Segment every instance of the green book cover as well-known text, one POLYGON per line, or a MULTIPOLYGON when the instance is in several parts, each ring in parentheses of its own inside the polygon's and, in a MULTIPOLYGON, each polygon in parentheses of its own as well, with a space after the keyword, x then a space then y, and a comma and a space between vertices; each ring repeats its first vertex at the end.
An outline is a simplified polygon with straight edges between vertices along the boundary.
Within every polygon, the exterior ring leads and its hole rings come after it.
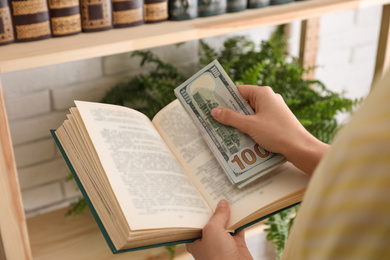
POLYGON ((198 7, 197 9, 198 4, 198 0, 169 0, 168 2, 169 14, 169 19, 172 20, 185 20, 192 19, 198 17, 198 7))
POLYGON ((271 0, 270 4, 273 5, 285 4, 287 3, 294 2, 294 0, 271 0))
POLYGON ((265 7, 270 5, 270 0, 248 0, 248 8, 260 8, 265 7))
POLYGON ((221 14, 226 13, 227 4, 227 0, 217 0, 213 1, 209 0, 199 0, 198 5, 198 16, 201 17, 212 16, 221 14))
POLYGON ((247 7, 247 0, 227 0, 227 12, 237 12, 245 10, 247 7))

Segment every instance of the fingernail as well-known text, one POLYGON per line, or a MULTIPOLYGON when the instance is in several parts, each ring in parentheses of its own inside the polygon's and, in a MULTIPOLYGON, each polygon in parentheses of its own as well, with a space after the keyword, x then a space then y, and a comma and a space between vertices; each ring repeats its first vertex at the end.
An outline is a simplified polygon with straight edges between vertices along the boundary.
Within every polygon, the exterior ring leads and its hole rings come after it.
POLYGON ((218 118, 220 115, 222 111, 222 109, 220 108, 216 108, 211 110, 211 114, 214 118, 218 118))
POLYGON ((225 199, 221 199, 223 200, 220 200, 217 206, 217 208, 222 208, 227 207, 227 201, 225 199))

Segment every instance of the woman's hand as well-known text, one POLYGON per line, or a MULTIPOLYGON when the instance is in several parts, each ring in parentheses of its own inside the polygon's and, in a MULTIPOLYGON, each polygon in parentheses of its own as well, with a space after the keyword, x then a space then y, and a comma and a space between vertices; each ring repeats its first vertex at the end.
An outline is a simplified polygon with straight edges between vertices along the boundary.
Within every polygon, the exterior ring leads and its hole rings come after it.
POLYGON ((249 104, 255 110, 255 115, 243 115, 229 109, 223 108, 216 108, 211 111, 212 116, 220 123, 234 127, 247 134, 262 147, 269 151, 282 154, 286 157, 286 159, 305 172, 311 174, 326 151, 328 147, 328 145, 320 141, 310 134, 300 123, 288 107, 281 96, 277 94, 269 87, 263 87, 244 85, 242 86, 237 86, 239 91, 249 104))
POLYGON ((202 229, 202 238, 186 245, 187 251, 192 254, 195 259, 204 260, 238 260, 253 259, 246 245, 244 231, 242 230, 233 236, 226 231, 225 227, 230 217, 230 209, 226 200, 221 200, 217 206, 215 212, 207 225, 202 229))

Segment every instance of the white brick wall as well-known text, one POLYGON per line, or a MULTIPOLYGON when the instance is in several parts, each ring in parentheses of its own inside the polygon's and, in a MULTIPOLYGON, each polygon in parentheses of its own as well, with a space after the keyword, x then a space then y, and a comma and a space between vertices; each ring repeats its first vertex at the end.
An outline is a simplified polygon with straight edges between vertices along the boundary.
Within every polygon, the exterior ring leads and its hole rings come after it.
POLYGON ((104 96, 105 92, 117 82, 117 79, 109 77, 102 77, 92 81, 82 82, 72 85, 70 85, 59 88, 52 89, 52 105, 54 110, 62 110, 67 109, 72 106, 74 106, 74 100, 97 101, 101 99, 104 96))
MULTIPOLYGON (((318 68, 316 71, 316 78, 320 80, 330 89, 338 92, 345 91, 346 97, 355 98, 366 96, 368 94, 373 78, 380 24, 381 14, 381 7, 368 8, 326 15, 321 17, 319 46, 317 61, 318 68)), ((300 22, 294 22, 292 25, 292 31, 290 51, 293 55, 298 56, 299 52, 299 42, 300 22)))
POLYGON ((1 79, 4 91, 4 96, 13 93, 29 93, 37 90, 48 89, 91 80, 99 77, 103 74, 101 62, 101 58, 97 58, 93 59, 89 59, 75 62, 60 64, 21 71, 4 74, 2 74, 1 79))
MULTIPOLYGON (((66 182, 65 178, 70 173, 50 135, 49 130, 57 128, 65 118, 68 109, 75 99, 93 101, 99 101, 109 88, 126 77, 140 73, 151 68, 139 69, 139 59, 130 57, 129 53, 106 57, 91 59, 45 67, 5 74, 1 77, 18 170, 24 206, 28 216, 43 213, 66 205, 80 195, 73 182, 66 182)), ((359 97, 367 94, 371 84, 376 53, 381 12, 381 8, 369 8, 322 16, 318 60, 317 78, 323 81, 328 88, 339 91, 346 90, 348 97, 359 97)), ((193 74, 197 69, 195 65, 198 59, 198 40, 182 44, 155 48, 153 52, 176 66, 187 75, 193 74)), ((271 26, 234 34, 245 35, 258 43, 269 38, 275 27, 271 26)), ((293 22, 290 43, 290 51, 294 56, 298 56, 300 23, 293 22)), ((224 40, 233 35, 205 39, 213 48, 219 48, 224 40)))
POLYGON ((20 145, 14 147, 15 158, 17 166, 21 168, 44 162, 55 158, 56 152, 55 146, 51 139, 42 139, 44 140, 39 140, 20 145))
POLYGON ((18 145, 23 144, 37 140, 51 137, 49 130, 58 128, 66 118, 67 110, 62 111, 58 112, 55 111, 41 115, 33 117, 26 118, 21 120, 10 120, 9 126, 10 128, 12 141, 14 145, 18 145))
POLYGON ((51 112, 50 101, 50 94, 48 90, 41 90, 27 93, 23 95, 17 94, 12 94, 7 96, 5 103, 7 110, 9 120, 28 118, 47 113, 51 112))
MULTIPOLYGON (((190 41, 182 44, 166 46, 149 49, 156 55, 165 61, 175 65, 179 68, 184 64, 192 64, 197 62, 198 41, 190 41)), ((141 59, 138 57, 133 57, 128 53, 124 53, 126 54, 121 54, 109 56, 103 58, 103 62, 104 74, 108 76, 117 75, 123 73, 127 73, 131 70, 134 74, 140 72, 140 68, 139 66, 141 59)), ((145 66, 142 70, 148 69, 152 68, 149 66, 145 66)))
POLYGON ((25 210, 28 212, 48 206, 53 206, 54 204, 61 203, 63 199, 63 193, 60 181, 54 183, 52 183, 40 186, 39 187, 25 190, 22 190, 22 198, 25 210))
POLYGON ((319 46, 318 63, 322 66, 316 71, 317 78, 323 81, 328 88, 336 91, 345 90, 348 97, 354 98, 364 96, 368 94, 373 78, 380 25, 381 13, 381 8, 375 7, 365 9, 324 16, 321 22, 321 38, 319 46))
POLYGON ((20 181, 20 187, 23 191, 28 189, 58 181, 62 181, 69 175, 69 171, 68 167, 62 157, 45 162, 36 164, 30 167, 21 168, 18 172, 19 177, 20 181))

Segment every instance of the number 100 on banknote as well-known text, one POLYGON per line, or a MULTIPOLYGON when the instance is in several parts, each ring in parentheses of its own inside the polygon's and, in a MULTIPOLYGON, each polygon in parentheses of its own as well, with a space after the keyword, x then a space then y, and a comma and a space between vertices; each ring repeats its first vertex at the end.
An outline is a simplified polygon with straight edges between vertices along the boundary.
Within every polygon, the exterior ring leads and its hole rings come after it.
POLYGON ((185 82, 175 89, 175 94, 187 111, 227 175, 232 183, 237 185, 240 188, 250 183, 274 169, 285 161, 284 156, 266 151, 261 147, 247 135, 235 128, 221 124, 212 117, 210 112, 213 108, 222 107, 231 109, 239 113, 249 115, 254 114, 253 110, 243 98, 234 84, 217 60, 215 60, 205 67, 185 82))

